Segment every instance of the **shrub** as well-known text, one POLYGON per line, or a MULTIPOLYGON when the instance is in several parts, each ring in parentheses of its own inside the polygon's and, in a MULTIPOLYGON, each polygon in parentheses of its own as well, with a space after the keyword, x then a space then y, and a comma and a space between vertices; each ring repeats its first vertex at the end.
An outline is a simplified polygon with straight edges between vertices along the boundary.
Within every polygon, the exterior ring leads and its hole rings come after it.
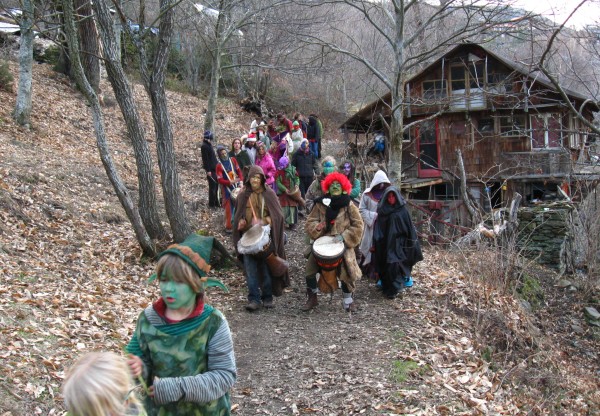
POLYGON ((0 61, 0 89, 9 92, 13 92, 13 84, 14 78, 8 67, 8 63, 4 61, 0 61))

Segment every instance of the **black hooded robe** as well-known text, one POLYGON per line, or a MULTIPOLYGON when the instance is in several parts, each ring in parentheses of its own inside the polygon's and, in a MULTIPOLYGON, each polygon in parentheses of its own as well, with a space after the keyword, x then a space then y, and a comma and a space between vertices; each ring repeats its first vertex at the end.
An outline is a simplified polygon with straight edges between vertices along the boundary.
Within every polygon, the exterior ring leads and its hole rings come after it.
POLYGON ((389 297, 394 297, 403 286, 405 277, 410 276, 414 265, 419 261, 423 260, 422 252, 416 231, 406 207, 406 202, 395 187, 388 187, 384 193, 378 205, 377 212, 377 219, 374 226, 373 239, 375 266, 381 280, 384 294, 389 297), (395 192, 397 202, 391 206, 387 201, 387 197, 390 192, 395 192))

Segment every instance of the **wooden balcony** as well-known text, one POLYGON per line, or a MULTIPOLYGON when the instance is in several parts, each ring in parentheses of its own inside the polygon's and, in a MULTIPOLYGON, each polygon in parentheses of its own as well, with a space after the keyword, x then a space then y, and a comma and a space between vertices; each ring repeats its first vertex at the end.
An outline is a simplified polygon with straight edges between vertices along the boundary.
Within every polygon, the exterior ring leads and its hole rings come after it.
POLYGON ((505 178, 525 178, 562 177, 572 172, 572 164, 569 151, 562 149, 541 149, 528 152, 505 152, 500 154, 499 162, 500 164, 501 176, 505 178))

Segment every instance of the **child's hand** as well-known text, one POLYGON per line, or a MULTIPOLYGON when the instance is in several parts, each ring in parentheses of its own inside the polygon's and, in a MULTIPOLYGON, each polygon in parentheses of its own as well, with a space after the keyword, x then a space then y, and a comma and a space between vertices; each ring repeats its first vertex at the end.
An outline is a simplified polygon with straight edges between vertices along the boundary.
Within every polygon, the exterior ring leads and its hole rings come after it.
POLYGON ((245 228, 247 224, 245 219, 241 219, 238 224, 238 231, 241 231, 245 228))
POLYGON ((321 231, 325 226, 326 225, 325 222, 322 222, 317 224, 316 229, 317 231, 321 231))
POLYGON ((134 377, 138 377, 142 375, 143 365, 143 363, 141 359, 137 356, 130 354, 128 360, 127 358, 127 363, 133 376, 134 377))

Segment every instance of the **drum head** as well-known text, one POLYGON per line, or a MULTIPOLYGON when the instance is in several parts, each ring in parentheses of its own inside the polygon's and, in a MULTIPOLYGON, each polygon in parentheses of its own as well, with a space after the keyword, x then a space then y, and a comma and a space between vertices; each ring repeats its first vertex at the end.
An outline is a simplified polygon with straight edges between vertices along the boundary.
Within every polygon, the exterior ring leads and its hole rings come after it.
POLYGON ((243 234, 238 243, 238 252, 241 254, 254 254, 259 253, 263 250, 264 246, 268 244, 270 240, 270 225, 261 226, 260 224, 256 224, 243 234))
POLYGON ((336 241, 334 236, 324 236, 317 239, 313 244, 313 251, 316 256, 323 258, 336 258, 340 257, 343 253, 345 248, 343 241, 336 241))

